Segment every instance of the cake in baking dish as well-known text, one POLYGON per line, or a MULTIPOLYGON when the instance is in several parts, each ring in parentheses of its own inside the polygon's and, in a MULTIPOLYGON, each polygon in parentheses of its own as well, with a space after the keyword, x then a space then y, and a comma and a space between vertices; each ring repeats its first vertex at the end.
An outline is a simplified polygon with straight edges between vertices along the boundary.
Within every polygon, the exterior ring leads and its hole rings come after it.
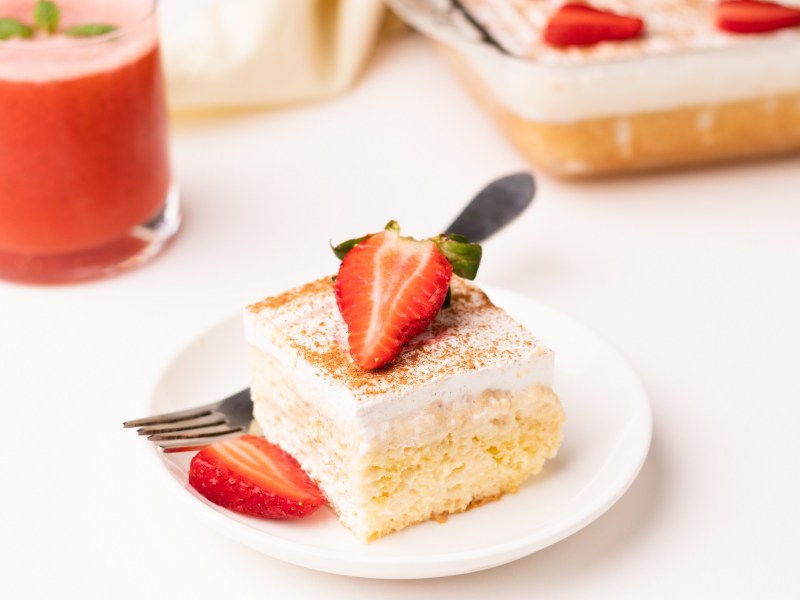
POLYGON ((458 512, 516 490, 528 477, 540 471, 546 460, 554 456, 561 442, 564 413, 553 388, 554 353, 489 299, 475 284, 453 276, 450 307, 441 310, 426 330, 406 344, 392 363, 376 370, 363 370, 347 352, 347 328, 338 307, 331 279, 327 277, 248 306, 245 313, 254 415, 265 437, 294 456, 320 487, 343 523, 365 542, 416 523, 458 512))
POLYGON ((779 4, 750 1, 720 2, 716 0, 591 0, 591 8, 642 20, 642 31, 628 39, 611 39, 595 43, 549 44, 545 30, 566 2, 562 0, 442 0, 390 0, 390 4, 415 26, 438 39, 471 89, 485 103, 504 131, 530 161, 557 175, 580 176, 704 163, 714 161, 800 151, 800 18, 800 0, 782 0, 779 4))

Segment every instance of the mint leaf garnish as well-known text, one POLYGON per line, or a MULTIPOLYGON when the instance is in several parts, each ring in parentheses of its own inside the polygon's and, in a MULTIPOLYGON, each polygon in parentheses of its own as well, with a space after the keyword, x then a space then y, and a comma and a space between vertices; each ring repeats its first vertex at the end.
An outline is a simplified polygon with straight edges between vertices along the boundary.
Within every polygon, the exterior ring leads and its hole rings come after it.
POLYGON ((30 38, 33 34, 33 29, 21 22, 10 18, 0 18, 0 40, 7 40, 13 37, 30 38))
POLYGON ((118 28, 112 25, 102 24, 81 24, 69 28, 64 32, 67 36, 74 37, 91 37, 100 36, 114 31, 118 28))
MULTIPOLYGON (((57 33, 61 19, 61 10, 55 2, 48 0, 38 0, 33 9, 34 23, 35 29, 44 33, 49 35, 57 33)), ((74 25, 62 32, 69 37, 93 37, 105 35, 119 29, 114 25, 95 23, 74 25)), ((0 18, 0 40, 6 40, 14 37, 29 38, 35 33, 33 28, 13 18, 0 18)))
POLYGON ((48 34, 52 34, 57 31, 60 21, 60 10, 56 3, 48 0, 39 0, 34 7, 34 21, 37 29, 48 34))

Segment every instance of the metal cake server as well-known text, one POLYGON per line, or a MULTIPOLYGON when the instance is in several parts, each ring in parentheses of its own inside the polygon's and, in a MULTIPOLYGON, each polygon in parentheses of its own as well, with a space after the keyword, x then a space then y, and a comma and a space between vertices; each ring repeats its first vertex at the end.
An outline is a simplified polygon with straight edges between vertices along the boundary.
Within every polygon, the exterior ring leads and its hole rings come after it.
MULTIPOLYGON (((122 424, 126 428, 138 428, 139 435, 146 435, 149 441, 156 443, 166 452, 176 452, 196 450, 219 440, 241 435, 249 430, 252 422, 252 403, 249 387, 220 401, 189 409, 127 421, 122 424)), ((518 173, 495 180, 482 189, 444 232, 463 235, 473 242, 483 241, 517 218, 532 202, 535 192, 534 180, 529 173, 518 173)))

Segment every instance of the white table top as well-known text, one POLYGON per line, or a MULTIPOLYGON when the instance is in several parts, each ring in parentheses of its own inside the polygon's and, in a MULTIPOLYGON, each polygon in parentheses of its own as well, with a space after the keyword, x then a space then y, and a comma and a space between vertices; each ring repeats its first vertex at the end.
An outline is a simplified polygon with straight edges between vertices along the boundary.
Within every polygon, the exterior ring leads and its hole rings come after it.
POLYGON ((0 597, 385 598, 549 598, 800 597, 797 541, 800 537, 800 384, 797 377, 800 354, 800 158, 793 158, 685 172, 571 184, 539 176, 535 206, 486 246, 480 281, 523 292, 583 322, 615 345, 638 371, 651 397, 655 433, 648 459, 628 493, 604 516, 568 539, 512 564, 471 575, 420 581, 365 580, 318 573, 268 558, 216 533, 184 511, 155 469, 150 449, 120 422, 147 413, 150 391, 168 361, 196 335, 252 300, 332 271, 337 265, 326 244, 398 219, 407 232, 426 235, 448 223, 472 194, 494 177, 527 167, 426 42, 412 34, 383 45, 357 89, 333 101, 280 111, 247 113, 174 123, 174 161, 184 196, 185 226, 173 248, 146 269, 108 281, 64 287, 29 287, 0 283, 0 387, 3 399, 0 551, 5 555, 0 597))

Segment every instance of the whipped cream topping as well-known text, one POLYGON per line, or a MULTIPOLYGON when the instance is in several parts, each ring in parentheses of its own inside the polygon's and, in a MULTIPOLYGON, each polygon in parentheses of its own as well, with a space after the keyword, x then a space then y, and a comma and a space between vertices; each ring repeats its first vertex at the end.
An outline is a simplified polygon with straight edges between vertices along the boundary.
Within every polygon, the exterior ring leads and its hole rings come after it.
POLYGON ((425 422, 423 408, 433 403, 447 403, 492 390, 518 391, 534 385, 552 386, 554 360, 553 353, 501 309, 493 305, 476 285, 453 277, 451 307, 441 311, 429 328, 405 347, 400 356, 388 367, 371 372, 362 371, 351 359, 346 349, 346 327, 338 311, 330 278, 325 278, 247 307, 244 315, 246 339, 249 343, 278 358, 283 368, 292 373, 298 394, 341 423, 356 423, 367 441, 398 437, 392 420, 417 413, 421 419, 406 420, 405 426, 417 431, 402 431, 402 436, 409 441, 439 424, 425 422))
MULTIPOLYGON (((553 48, 540 40, 550 14, 563 4, 563 0, 461 0, 473 16, 511 56, 505 55, 481 39, 481 34, 446 0, 388 0, 395 10, 418 29, 454 49, 475 75, 488 88, 501 107, 526 120, 544 123, 570 123, 584 120, 764 98, 777 95, 800 93, 800 79, 797 67, 800 62, 800 27, 763 34, 737 35, 716 30, 712 11, 716 0, 595 0, 593 7, 641 17, 646 21, 642 39, 608 42, 586 47, 553 48)), ((785 5, 800 8, 800 0, 786 0, 785 5)))

